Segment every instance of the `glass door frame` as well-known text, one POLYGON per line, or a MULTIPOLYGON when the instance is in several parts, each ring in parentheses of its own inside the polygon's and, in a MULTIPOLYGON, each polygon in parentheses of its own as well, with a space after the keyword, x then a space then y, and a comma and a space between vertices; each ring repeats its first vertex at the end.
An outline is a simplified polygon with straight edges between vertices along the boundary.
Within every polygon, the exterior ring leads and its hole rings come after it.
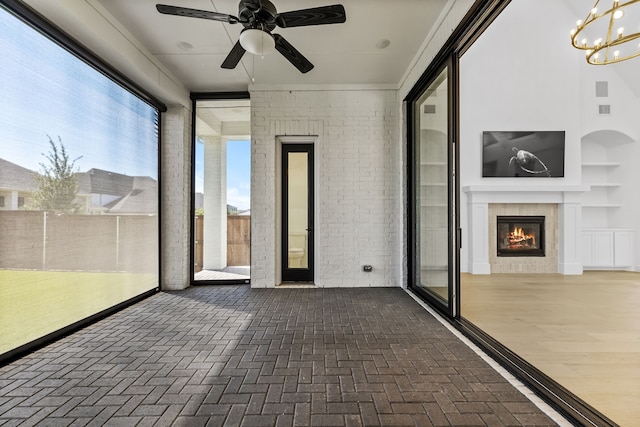
POLYGON ((283 143, 281 146, 281 243, 281 272, 282 282, 308 282, 312 283, 314 280, 314 251, 315 241, 314 237, 315 209, 315 165, 314 154, 315 144, 311 142, 301 142, 295 143, 283 143), (288 161, 287 156, 290 153, 307 153, 307 219, 306 254, 307 268, 290 268, 288 257, 288 221, 289 217, 287 208, 289 199, 288 197, 289 181, 287 178, 288 161))
POLYGON ((195 280, 195 267, 196 251, 195 247, 196 237, 196 178, 196 134, 197 104, 199 100, 205 101, 242 100, 250 99, 250 92, 193 92, 190 94, 191 104, 191 174, 190 220, 189 260, 189 280, 190 286, 203 285, 219 285, 242 284, 250 284, 250 279, 216 280, 195 280))
POLYGON ((457 101, 458 97, 457 78, 457 62, 452 54, 431 65, 421 80, 405 99, 406 105, 407 133, 407 206, 408 210, 407 233, 408 240, 407 255, 408 287, 448 317, 458 318, 460 312, 459 291, 460 265, 459 261, 460 255, 459 196, 459 185, 456 175, 459 158, 458 144, 456 144, 458 129, 457 101), (419 101, 444 70, 447 70, 447 195, 448 277, 448 297, 446 301, 436 297, 419 286, 420 266, 417 258, 420 232, 419 227, 419 211, 417 179, 419 154, 419 121, 417 117, 420 111, 419 101))

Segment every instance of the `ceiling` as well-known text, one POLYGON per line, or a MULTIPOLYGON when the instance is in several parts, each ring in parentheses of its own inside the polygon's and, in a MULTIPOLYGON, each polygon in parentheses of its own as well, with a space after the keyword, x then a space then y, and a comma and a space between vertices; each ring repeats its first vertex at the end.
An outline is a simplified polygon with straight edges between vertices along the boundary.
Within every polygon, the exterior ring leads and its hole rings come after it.
MULTIPOLYGON (((217 21, 159 14, 155 7, 157 0, 96 0, 108 15, 105 19, 117 21, 181 82, 190 91, 245 91, 250 84, 263 85, 297 85, 368 84, 397 86, 423 42, 447 4, 447 0, 342 0, 346 13, 346 23, 281 29, 272 31, 281 35, 314 64, 315 68, 303 75, 277 52, 261 58, 246 53, 240 64, 233 70, 222 69, 220 65, 236 42, 243 27, 239 24, 229 24, 217 21), (387 48, 377 47, 385 40, 390 42, 387 48)), ((238 0, 161 0, 162 3, 238 16, 238 0)), ((273 0, 278 13, 339 3, 341 0, 273 0)))
MULTIPOLYGON (((303 86, 359 85, 397 88, 402 85, 418 54, 434 32, 447 21, 447 15, 456 0, 272 0, 278 11, 282 12, 342 3, 346 12, 346 22, 342 24, 288 28, 277 28, 272 32, 280 34, 314 64, 315 68, 303 75, 277 52, 261 58, 247 53, 234 70, 219 67, 237 40, 243 27, 239 24, 229 24, 217 21, 160 14, 155 8, 158 2, 238 16, 238 0, 23 0, 59 26, 135 80, 143 87, 152 88, 159 98, 170 105, 177 102, 189 105, 188 92, 247 91, 250 85, 291 88, 303 86), (380 49, 386 39, 389 46, 380 49)), ((626 82, 636 96, 640 96, 640 81, 637 77, 639 60, 628 61, 612 66, 626 82)), ((564 0, 565 4, 579 17, 584 9, 584 0, 564 0)))

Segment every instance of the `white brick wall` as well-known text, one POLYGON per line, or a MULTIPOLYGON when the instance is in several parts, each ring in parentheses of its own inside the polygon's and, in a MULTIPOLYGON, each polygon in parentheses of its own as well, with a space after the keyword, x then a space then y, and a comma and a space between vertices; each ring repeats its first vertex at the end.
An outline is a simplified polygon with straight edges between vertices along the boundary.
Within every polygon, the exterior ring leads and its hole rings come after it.
MULTIPOLYGON (((251 92, 252 114, 252 286, 257 287, 274 287, 276 280, 276 135, 318 135, 316 153, 319 178, 316 184, 319 202, 316 207, 316 285, 321 286, 402 286, 406 280, 406 223, 405 126, 400 119, 404 110, 401 102, 471 5, 474 0, 456 0, 444 14, 442 23, 428 38, 400 83, 400 90, 269 91, 255 90, 251 92), (373 264, 373 273, 361 273, 361 264, 373 264)), ((163 115, 162 198, 162 281, 164 289, 183 289, 189 285, 189 266, 190 122, 189 111, 183 107, 172 107, 163 115)))
POLYGON ((191 159, 191 116, 189 110, 181 106, 172 106, 162 116, 161 177, 162 181, 161 192, 161 240, 162 244, 161 259, 161 282, 163 290, 179 290, 188 287, 190 282, 189 269, 190 224, 189 217, 190 213, 191 173, 190 165, 191 159))
POLYGON ((401 193, 401 153, 397 90, 337 90, 333 91, 251 91, 252 113, 252 287, 270 287, 276 285, 277 210, 276 137, 286 135, 318 135, 315 145, 316 167, 316 260, 315 285, 327 287, 401 286, 403 200, 401 193), (363 273, 360 268, 364 264, 372 264, 374 269, 372 273, 363 273))

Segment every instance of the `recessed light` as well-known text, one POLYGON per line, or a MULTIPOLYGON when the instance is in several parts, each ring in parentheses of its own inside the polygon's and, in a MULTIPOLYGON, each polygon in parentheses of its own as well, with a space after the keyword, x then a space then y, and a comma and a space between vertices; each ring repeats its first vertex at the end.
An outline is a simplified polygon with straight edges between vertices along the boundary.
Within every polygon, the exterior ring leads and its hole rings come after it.
POLYGON ((376 43, 376 47, 379 49, 384 49, 388 47, 391 43, 390 40, 386 39, 381 39, 376 43))
POLYGON ((176 44, 176 45, 180 50, 187 51, 187 52, 192 50, 193 49, 193 45, 189 43, 184 41, 181 41, 176 44))

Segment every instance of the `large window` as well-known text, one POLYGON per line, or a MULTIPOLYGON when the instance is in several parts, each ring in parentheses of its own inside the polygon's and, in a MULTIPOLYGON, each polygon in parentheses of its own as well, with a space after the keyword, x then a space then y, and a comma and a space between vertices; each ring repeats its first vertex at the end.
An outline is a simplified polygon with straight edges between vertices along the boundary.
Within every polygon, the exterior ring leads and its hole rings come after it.
POLYGON ((8 357, 69 326, 159 287, 158 184, 159 110, 120 85, 5 9, 0 7, 0 50, 3 56, 0 66, 0 180, 0 262, 0 358, 8 357))

